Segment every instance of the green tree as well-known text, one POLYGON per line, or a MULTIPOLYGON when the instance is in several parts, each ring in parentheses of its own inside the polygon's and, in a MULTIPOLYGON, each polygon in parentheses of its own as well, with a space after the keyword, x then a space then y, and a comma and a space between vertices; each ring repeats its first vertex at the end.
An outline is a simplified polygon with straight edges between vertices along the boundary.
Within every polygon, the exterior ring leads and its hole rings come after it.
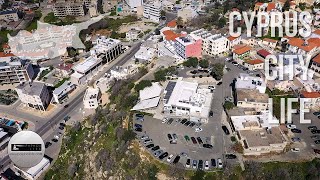
POLYGON ((159 70, 154 73, 155 82, 156 81, 165 81, 166 79, 166 72, 162 69, 159 70))
POLYGON ((306 3, 299 3, 299 6, 300 10, 304 11, 306 7, 306 3))
POLYGON ((209 66, 209 61, 205 59, 203 59, 199 61, 199 66, 202 68, 208 68, 209 66))
POLYGON ((291 1, 287 0, 286 1, 283 6, 283 11, 288 11, 290 8, 290 2, 291 1))
POLYGON ((166 16, 166 12, 163 10, 162 9, 160 13, 161 17, 166 16))
POLYGON ((144 88, 152 86, 152 82, 149 80, 143 80, 141 81, 137 84, 136 84, 134 88, 137 92, 144 89, 144 88))
POLYGON ((198 65, 198 59, 194 57, 192 57, 188 58, 185 62, 184 60, 183 65, 188 67, 192 67, 196 68, 198 65))
POLYGON ((223 75, 224 65, 220 63, 215 63, 217 64, 213 64, 211 75, 217 80, 218 80, 222 79, 223 75))
POLYGON ((48 15, 44 17, 44 22, 49 23, 54 23, 58 21, 60 19, 53 15, 55 14, 52 12, 51 12, 47 14, 48 15))
POLYGON ((227 21, 225 17, 221 17, 218 22, 218 26, 219 28, 223 28, 226 24, 227 21))
POLYGON ((224 104, 224 107, 228 110, 233 109, 235 105, 231 102, 230 101, 226 101, 224 104))

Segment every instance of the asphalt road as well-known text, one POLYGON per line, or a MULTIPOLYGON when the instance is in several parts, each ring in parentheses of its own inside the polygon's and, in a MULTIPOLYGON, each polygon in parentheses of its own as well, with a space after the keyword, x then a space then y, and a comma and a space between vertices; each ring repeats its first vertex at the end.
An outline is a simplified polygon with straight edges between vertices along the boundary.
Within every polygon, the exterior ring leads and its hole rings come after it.
MULTIPOLYGON (((36 129, 36 132, 41 136, 42 136, 49 131, 52 126, 54 126, 60 122, 68 113, 73 111, 77 109, 78 104, 82 103, 82 100, 85 92, 85 88, 81 88, 80 94, 73 99, 68 103, 69 105, 68 107, 63 109, 56 114, 49 120, 39 128, 36 129)), ((98 73, 92 81, 98 79, 112 68, 116 66, 120 66, 124 64, 134 56, 134 55, 139 49, 142 43, 138 42, 139 43, 134 44, 128 51, 123 54, 117 59, 112 62, 111 63, 109 67, 98 73)), ((19 115, 18 116, 24 119, 28 119, 39 118, 39 122, 41 120, 45 120, 45 118, 41 118, 25 113, 21 113, 11 108, 7 108, 7 112, 8 114, 12 114, 15 116, 19 115), (12 112, 9 111, 11 110, 12 112)), ((11 161, 8 155, 1 159, 0 163, 2 167, 0 165, 1 170, 8 166, 11 162, 11 161)), ((160 28, 164 26, 168 22, 177 17, 174 13, 168 13, 168 17, 165 23, 163 23, 160 27, 160 28)), ((150 37, 151 33, 145 37, 144 36, 144 40, 148 39, 150 37)))

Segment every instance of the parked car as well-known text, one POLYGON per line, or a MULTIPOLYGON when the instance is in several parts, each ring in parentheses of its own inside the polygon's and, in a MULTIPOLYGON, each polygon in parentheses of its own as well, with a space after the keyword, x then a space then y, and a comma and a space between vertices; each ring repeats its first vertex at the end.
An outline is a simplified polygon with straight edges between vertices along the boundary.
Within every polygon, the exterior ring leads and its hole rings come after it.
POLYGON ((203 144, 203 142, 201 138, 199 137, 197 137, 197 140, 199 144, 203 144))
POLYGON ((296 133, 301 133, 301 130, 299 129, 293 128, 295 129, 291 129, 291 132, 296 133))
POLYGON ((160 161, 161 160, 168 156, 168 152, 165 152, 159 156, 160 161))
POLYGON ((185 165, 186 168, 190 168, 191 161, 192 160, 188 158, 185 165))
POLYGON ((190 139, 188 135, 185 135, 184 137, 186 141, 190 141, 190 139))
POLYGON ((210 149, 214 147, 210 144, 203 144, 204 149, 205 148, 209 148, 210 149))
POLYGON ((218 163, 218 168, 223 168, 223 164, 221 159, 219 157, 217 161, 218 163))
POLYGON ((172 160, 174 156, 172 153, 171 155, 169 155, 168 159, 167 157, 167 162, 171 163, 172 160))
POLYGON ((63 106, 65 107, 63 108, 68 108, 69 106, 69 104, 67 104, 63 106))
POLYGON ((154 146, 154 144, 149 144, 145 147, 147 148, 150 149, 148 148, 153 148, 154 146))
POLYGON ((52 141, 54 142, 58 142, 58 139, 53 138, 52 141))
POLYGON ((314 149, 314 151, 316 154, 320 154, 320 149, 314 149))
POLYGON ((320 111, 318 112, 314 112, 312 113, 316 116, 319 116, 320 115, 320 111))
POLYGON ((64 130, 64 126, 59 126, 60 131, 61 130, 64 130))
POLYGON ((140 132, 142 132, 142 128, 135 128, 135 131, 140 132))
POLYGON ((163 151, 161 150, 156 151, 154 153, 155 158, 156 157, 161 156, 159 155, 163 153, 163 151))
POLYGON ((222 83, 223 82, 219 82, 216 84, 220 86, 222 83))
POLYGON ((175 164, 179 162, 180 158, 180 156, 178 155, 174 158, 173 163, 174 164, 175 164))
POLYGON ((320 139, 320 135, 314 135, 310 136, 311 138, 311 139, 315 140, 319 140, 320 139))
POLYGON ((192 123, 189 121, 188 121, 183 125, 188 126, 192 123))
POLYGON ((189 126, 190 127, 196 126, 195 125, 196 123, 195 122, 191 122, 189 126))
POLYGON ((298 148, 292 148, 291 151, 294 152, 300 152, 300 149, 298 148))
POLYGON ((236 155, 232 154, 227 154, 225 155, 226 159, 236 159, 238 157, 236 155))
POLYGON ((298 137, 294 137, 290 139, 294 142, 300 142, 302 140, 298 137))
POLYGON ((317 130, 317 126, 308 126, 308 129, 311 130, 317 130))
POLYGON ((178 138, 176 134, 174 132, 172 135, 174 140, 177 140, 178 138))
POLYGON ((141 140, 145 140, 150 138, 149 137, 145 135, 143 135, 142 137, 141 135, 141 140))
POLYGON ((170 118, 167 122, 168 125, 173 124, 171 123, 175 120, 172 118, 170 118))
POLYGON ((313 141, 316 143, 314 144, 320 144, 320 140, 313 141))
POLYGON ((195 132, 199 132, 203 131, 203 129, 199 127, 195 129, 195 132))
POLYGON ((201 160, 199 160, 198 164, 198 168, 199 170, 203 170, 203 161, 201 160))
POLYGON ((134 127, 137 128, 142 128, 142 125, 140 124, 134 124, 134 127))
POLYGON ((173 139, 171 134, 167 134, 168 140, 171 141, 173 139))
POLYGON ((144 141, 144 144, 147 144, 152 143, 152 140, 150 139, 148 139, 144 141))
POLYGON ((162 121, 163 124, 167 122, 169 119, 168 118, 164 118, 162 121))
POLYGON ((45 148, 47 148, 51 146, 53 144, 50 142, 46 142, 45 144, 45 148))
POLYGON ((65 127, 65 124, 63 123, 59 123, 59 125, 65 127))
POLYGON ((195 138, 193 137, 191 137, 191 139, 193 143, 193 144, 197 144, 197 142, 195 138))
POLYGON ((193 164, 192 168, 195 169, 197 168, 197 160, 193 160, 193 164))
POLYGON ((66 116, 66 118, 65 116, 63 120, 66 122, 71 118, 70 116, 66 116))
POLYGON ((187 122, 188 120, 187 119, 183 119, 180 123, 183 124, 187 122))
POLYGON ((230 133, 228 129, 224 124, 222 127, 222 128, 225 134, 227 135, 231 134, 230 133))
POLYGON ((209 161, 207 159, 205 162, 205 168, 203 169, 208 170, 209 170, 209 161))
POLYGON ((137 121, 144 121, 144 115, 142 114, 136 114, 135 116, 137 121))
POLYGON ((314 134, 320 134, 320 130, 311 130, 311 133, 314 134))
POLYGON ((154 147, 150 150, 155 151, 161 148, 158 146, 156 146, 154 147))
POLYGON ((210 111, 209 113, 209 117, 213 117, 213 111, 210 111))
POLYGON ((211 159, 211 167, 215 168, 216 166, 216 160, 215 159, 211 159))
POLYGON ((289 129, 296 129, 297 127, 295 126, 297 125, 289 124, 285 126, 289 129))

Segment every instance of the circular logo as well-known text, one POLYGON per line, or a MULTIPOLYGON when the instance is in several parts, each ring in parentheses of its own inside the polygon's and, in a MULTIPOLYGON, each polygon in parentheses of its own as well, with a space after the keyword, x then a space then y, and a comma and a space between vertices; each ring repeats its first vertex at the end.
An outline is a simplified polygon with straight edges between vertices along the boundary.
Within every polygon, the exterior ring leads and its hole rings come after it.
POLYGON ((45 150, 45 146, 43 141, 41 137, 36 133, 32 131, 21 131, 12 136, 12 137, 9 142, 8 147, 8 153, 10 158, 15 165, 22 168, 29 168, 34 166, 41 162, 42 158, 43 160, 45 150))

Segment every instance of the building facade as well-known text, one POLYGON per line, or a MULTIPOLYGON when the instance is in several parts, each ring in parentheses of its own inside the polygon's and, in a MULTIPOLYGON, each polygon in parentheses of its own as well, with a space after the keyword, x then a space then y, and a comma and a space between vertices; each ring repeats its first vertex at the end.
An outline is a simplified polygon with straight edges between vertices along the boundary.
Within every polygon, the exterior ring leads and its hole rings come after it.
POLYGON ((0 11, 0 20, 11 21, 18 21, 19 19, 17 12, 17 10, 3 10, 5 11, 0 11))
POLYGON ((84 106, 84 108, 91 109, 96 109, 101 103, 101 93, 99 89, 100 88, 96 88, 88 87, 88 88, 85 93, 83 100, 84 106))
POLYGON ((178 55, 184 59, 191 57, 201 58, 202 56, 202 39, 195 36, 189 35, 186 37, 179 37, 175 39, 177 41, 174 41, 174 47, 177 55, 178 55))
POLYGON ((69 15, 72 16, 83 16, 85 15, 84 10, 84 5, 81 3, 58 3, 54 4, 52 8, 53 8, 54 16, 59 17, 65 17, 69 15))
POLYGON ((144 7, 143 17, 150 20, 154 22, 157 22, 157 24, 160 20, 162 8, 162 6, 160 2, 157 1, 155 2, 146 3, 143 5, 144 7))

